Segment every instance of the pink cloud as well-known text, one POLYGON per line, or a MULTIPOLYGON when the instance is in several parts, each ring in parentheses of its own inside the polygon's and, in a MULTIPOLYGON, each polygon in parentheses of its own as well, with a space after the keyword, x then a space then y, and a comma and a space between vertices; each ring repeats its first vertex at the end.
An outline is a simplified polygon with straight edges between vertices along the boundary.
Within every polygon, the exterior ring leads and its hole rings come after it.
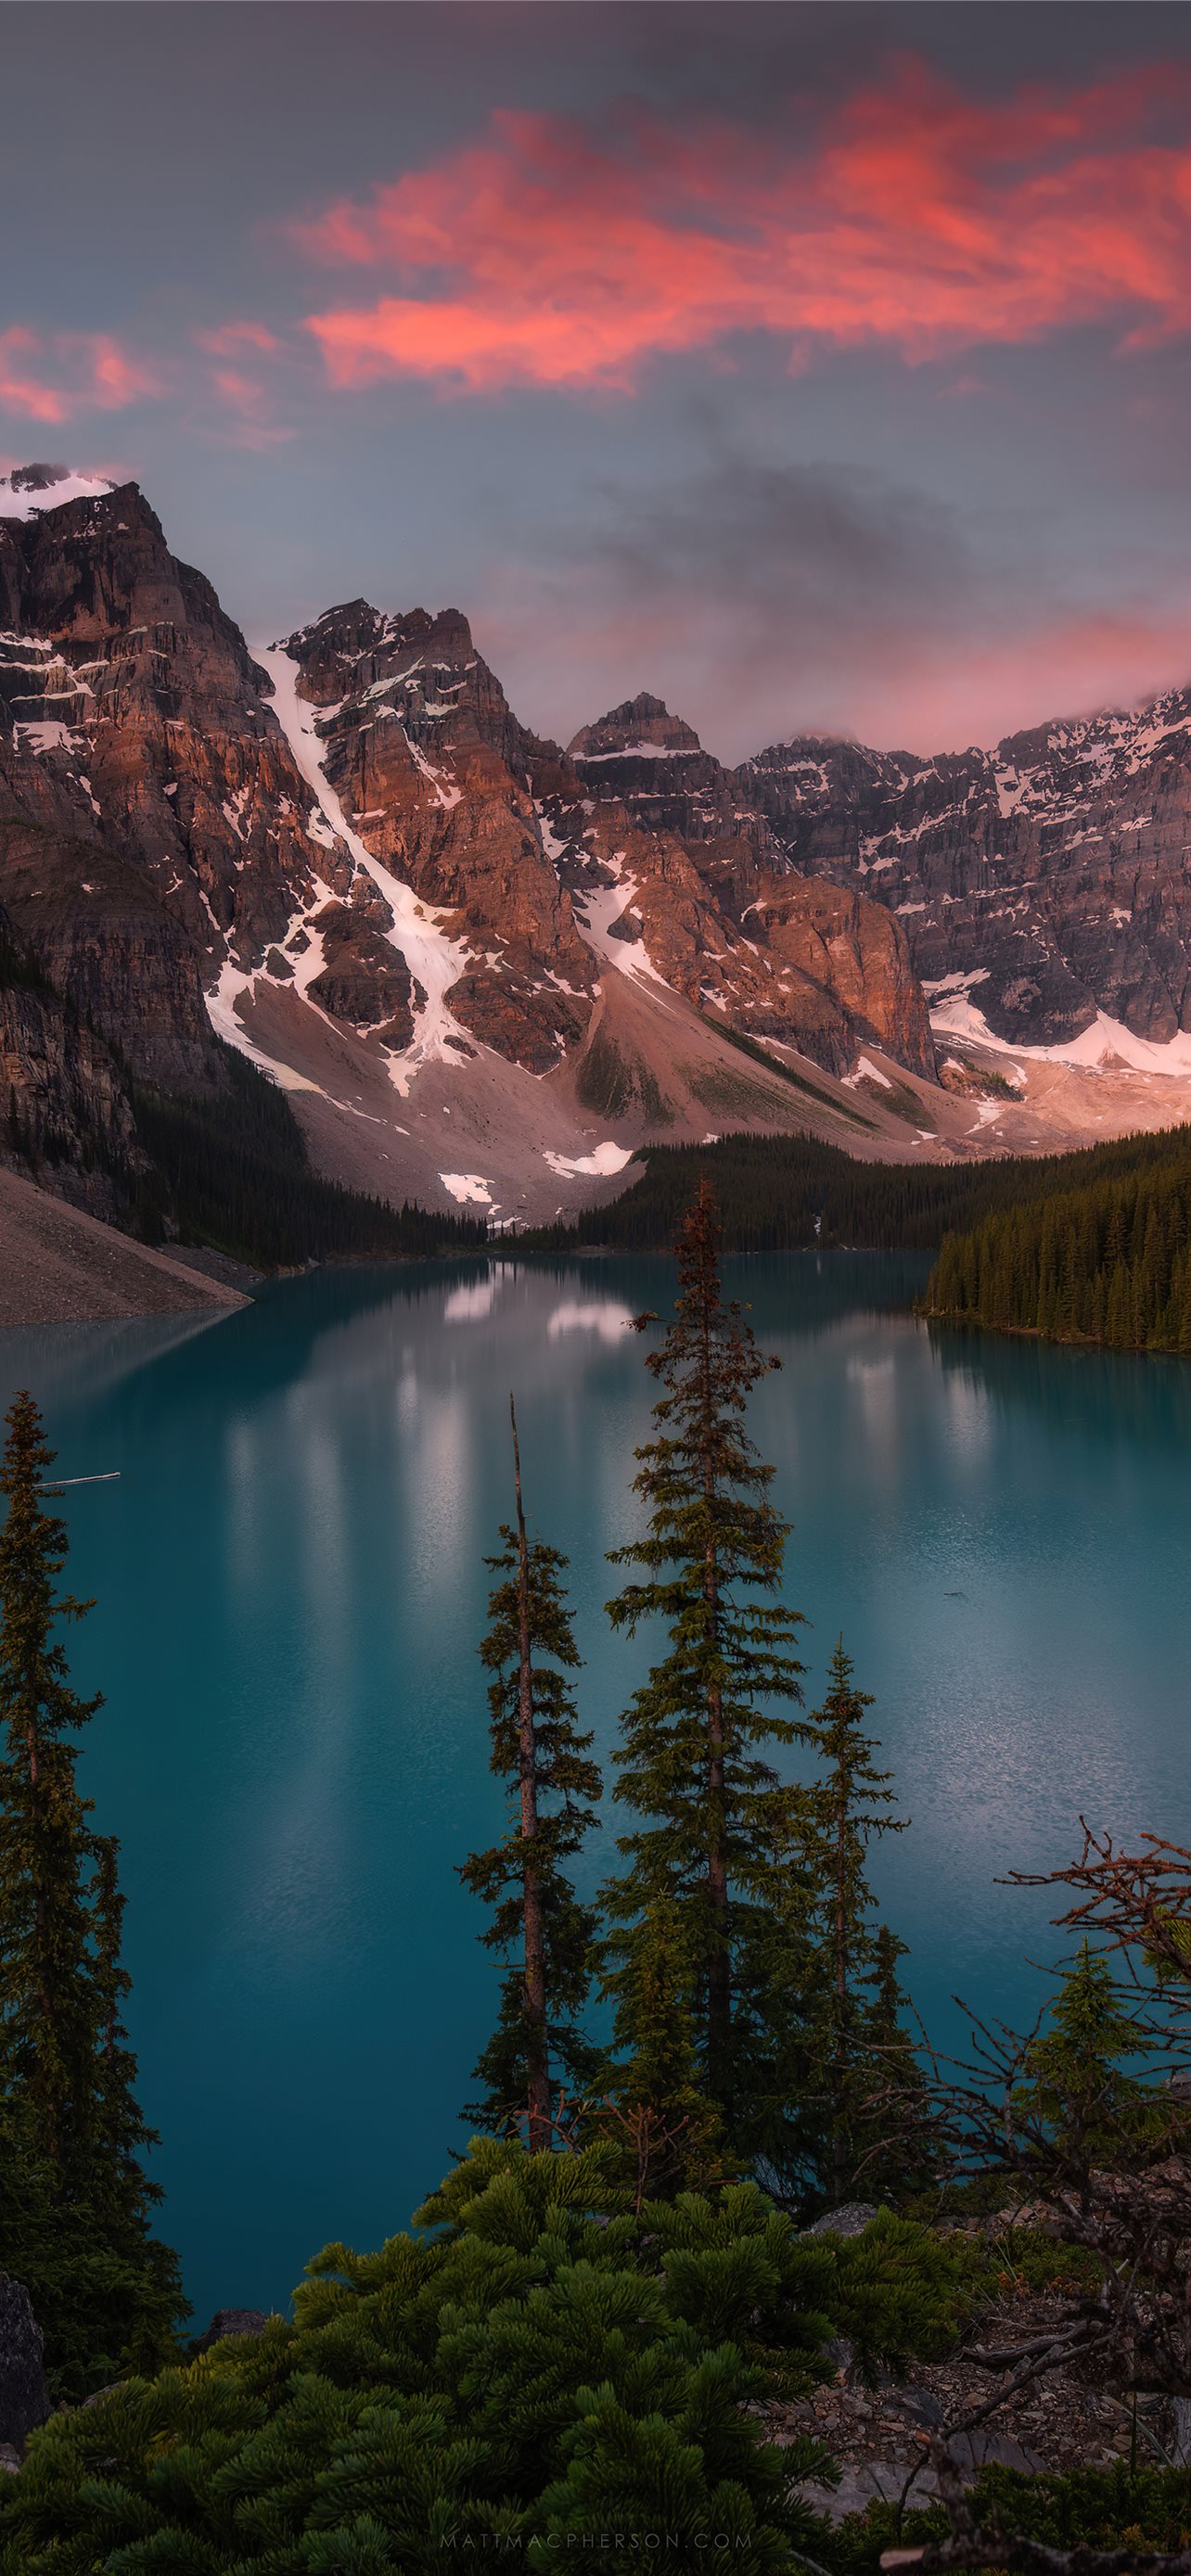
POLYGON ((104 333, 43 333, 15 324, 0 334, 0 404, 31 419, 58 424, 82 411, 123 409, 141 399, 158 396, 164 390, 156 373, 126 350, 112 335, 104 333))
POLYGON ((881 744, 906 743, 925 752, 988 744, 1052 718, 1135 704, 1170 687, 1191 682, 1191 598, 1184 614, 1043 609, 1032 631, 1018 630, 976 650, 941 649, 934 639, 904 638, 902 668, 874 667, 862 676, 852 720, 865 739, 881 744))
POLYGON ((214 371, 211 381, 213 392, 227 415, 221 433, 226 442, 261 451, 288 441, 296 433, 290 428, 278 424, 271 418, 271 397, 266 387, 237 368, 221 367, 214 371))
POLYGON ((63 392, 44 382, 33 370, 33 362, 40 357, 44 345, 35 333, 14 325, 0 335, 0 403, 31 418, 47 422, 59 422, 67 417, 67 405, 63 392))
POLYGON ((296 433, 273 418, 274 394, 268 362, 287 358, 282 339, 257 320, 236 318, 214 327, 195 327, 191 335, 196 345, 208 355, 222 362, 211 369, 205 381, 221 416, 215 434, 220 442, 263 452, 290 439, 296 433))
POLYGON ((214 328, 195 328, 192 335, 196 345, 212 356, 233 358, 249 349, 265 354, 275 353, 280 348, 280 341, 267 327, 253 320, 244 319, 230 321, 214 328))
POLYGON ((889 85, 856 93, 803 145, 777 146, 727 121, 679 132, 637 115, 593 138, 581 125, 548 115, 497 114, 484 140, 290 229, 300 248, 319 264, 385 272, 384 292, 364 302, 334 303, 305 317, 333 385, 349 388, 394 375, 450 380, 474 392, 516 383, 632 389, 651 357, 709 347, 729 334, 754 330, 782 338, 797 365, 818 349, 887 345, 914 362, 985 342, 1019 343, 1076 323, 1111 320, 1129 345, 1191 327, 1191 146, 1161 138, 1157 120, 1187 102, 1186 74, 1167 65, 1068 93, 1029 89, 1006 101, 975 102, 914 61, 889 85))
POLYGON ((928 755, 984 745, 1055 718, 1137 703, 1170 687, 1191 683, 1191 585, 1173 579, 1161 597, 1076 601, 1058 594, 1024 562, 992 588, 956 568, 958 607, 949 594, 866 591, 861 597, 833 598, 826 578, 799 591, 796 570, 765 599, 741 595, 728 580, 656 579, 626 588, 606 559, 553 554, 532 569, 497 562, 477 584, 470 608, 479 647, 498 669, 511 699, 541 731, 567 740, 577 727, 639 687, 655 691, 692 723, 712 752, 731 763, 798 735, 847 736, 874 747, 928 755))

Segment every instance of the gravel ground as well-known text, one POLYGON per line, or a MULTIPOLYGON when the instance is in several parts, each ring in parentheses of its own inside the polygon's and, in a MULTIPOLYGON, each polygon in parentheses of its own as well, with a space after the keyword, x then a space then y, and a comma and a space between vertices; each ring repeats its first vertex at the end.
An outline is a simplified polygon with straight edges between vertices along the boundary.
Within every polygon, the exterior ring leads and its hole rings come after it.
MULTIPOLYGON (((863 2510, 876 2495, 920 2505, 929 2501, 938 2483, 928 2461, 931 2434, 957 2426, 994 2396, 1003 2376, 966 2359, 962 2349, 944 2363, 918 2365, 910 2382, 865 2388, 847 2366, 807 2400, 766 2409, 772 2432, 780 2443, 807 2434, 823 2442, 842 2472, 835 2490, 812 2484, 801 2489, 809 2502, 835 2520, 863 2510)), ((1025 2470, 1063 2472, 1082 2466, 1106 2467, 1128 2453, 1135 2439, 1141 2460, 1161 2458, 1154 2441, 1171 2438, 1162 2407, 1142 2401, 1136 2435, 1125 2394, 1098 2383, 1093 2374, 1063 2367, 1017 2392, 981 2425, 952 2444, 969 2478, 988 2460, 1025 2470)), ((1009 2289, 981 2322, 981 2332, 1007 2345, 1041 2334, 1072 2313, 1060 2295, 1009 2289)))
POLYGON ((190 1269, 180 1255, 167 1256, 138 1244, 9 1171, 0 1169, 0 1329, 195 1311, 223 1312, 247 1302, 234 1287, 190 1269))

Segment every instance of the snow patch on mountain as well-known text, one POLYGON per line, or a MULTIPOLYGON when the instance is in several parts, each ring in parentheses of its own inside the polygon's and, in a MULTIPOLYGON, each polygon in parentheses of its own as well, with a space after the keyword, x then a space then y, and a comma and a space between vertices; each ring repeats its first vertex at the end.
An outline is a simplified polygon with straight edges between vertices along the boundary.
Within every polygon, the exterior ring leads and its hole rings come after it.
MULTIPOLYGON (((692 747, 687 745, 666 745, 650 741, 632 741, 613 749, 576 755, 576 765, 582 769, 596 764, 645 757, 653 759, 690 757, 692 747)), ((693 748, 697 753, 700 746, 696 744, 693 748)))
POLYGON ((611 887, 583 888, 572 897, 575 920, 581 934, 602 962, 631 977, 644 978, 670 989, 649 955, 643 936, 632 939, 614 935, 613 925, 632 908, 637 892, 636 880, 624 874, 619 862, 615 862, 616 880, 611 887))
POLYGON ((1097 1072, 1118 1066, 1183 1081, 1191 1080, 1191 1032, 1181 1031, 1168 1041, 1150 1041, 1140 1037, 1102 1011, 1074 1038, 1050 1045, 1026 1045, 999 1037, 960 987, 982 980, 981 976, 947 979, 949 991, 930 1011, 931 1023, 935 1034, 963 1038, 1007 1056, 1059 1063, 1097 1072))
POLYGON ((546 1149, 543 1158, 552 1170, 561 1175, 572 1176, 588 1175, 593 1176, 613 1175, 619 1173, 633 1159, 634 1147, 620 1147, 614 1141, 608 1140, 597 1146, 591 1154, 580 1157, 568 1157, 546 1149))
POLYGON ((0 476, 0 518, 27 521, 36 515, 79 499, 107 497, 116 487, 110 479, 79 475, 64 467, 32 467, 15 470, 10 476, 0 476))
POLYGON ((274 684, 274 708, 299 770, 312 791, 319 817, 378 886, 392 910, 393 927, 386 935, 402 956, 426 999, 414 1008, 415 1036, 408 1050, 389 1059, 390 1078, 404 1096, 418 1067, 445 1053, 449 1038, 475 1045, 447 1007, 446 994, 465 971, 469 952, 446 935, 433 908, 424 904, 414 891, 374 857, 350 822, 325 772, 325 748, 317 726, 338 710, 318 707, 298 696, 299 664, 281 648, 258 651, 256 656, 274 684))

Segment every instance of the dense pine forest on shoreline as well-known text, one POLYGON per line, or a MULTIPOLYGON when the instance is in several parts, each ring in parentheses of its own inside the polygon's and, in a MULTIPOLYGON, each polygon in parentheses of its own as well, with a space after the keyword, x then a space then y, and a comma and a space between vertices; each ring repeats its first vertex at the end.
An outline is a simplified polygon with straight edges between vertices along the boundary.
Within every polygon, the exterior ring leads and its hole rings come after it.
POLYGON ((1191 1353, 1191 1141, 1183 1130, 1164 1159, 1127 1172, 1101 1173, 1084 1185, 1000 1210, 966 1232, 947 1236, 925 1291, 923 1311, 940 1318, 1069 1343, 1143 1352, 1191 1353))
POLYGON ((727 1252, 753 1252, 819 1248, 937 1251, 948 1234, 967 1232, 1000 1212, 1097 1184, 1126 1183, 1135 1173, 1181 1169, 1191 1158, 1191 1127, 1180 1126, 1045 1157, 1008 1156, 947 1165, 860 1162, 840 1148, 807 1135, 729 1135, 702 1146, 651 1146, 643 1150, 644 1171, 621 1196, 584 1212, 576 1221, 517 1233, 517 1249, 567 1253, 586 1250, 666 1251, 672 1247, 701 1176, 706 1174, 716 1193, 727 1252))

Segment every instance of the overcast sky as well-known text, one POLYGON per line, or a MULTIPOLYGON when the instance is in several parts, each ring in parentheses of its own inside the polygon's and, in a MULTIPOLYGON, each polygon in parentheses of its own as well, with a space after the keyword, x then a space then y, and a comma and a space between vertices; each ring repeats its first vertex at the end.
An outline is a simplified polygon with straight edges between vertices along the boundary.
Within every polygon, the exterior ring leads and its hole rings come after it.
POLYGON ((929 753, 1191 678, 1191 10, 1139 0, 936 0, 936 6, 593 0, 0 0, 5 111, 0 149, 0 467, 40 457, 138 478, 177 550, 211 575, 228 610, 261 642, 360 592, 386 608, 461 607, 524 720, 563 739, 626 695, 657 691, 727 759, 815 729, 929 753))

